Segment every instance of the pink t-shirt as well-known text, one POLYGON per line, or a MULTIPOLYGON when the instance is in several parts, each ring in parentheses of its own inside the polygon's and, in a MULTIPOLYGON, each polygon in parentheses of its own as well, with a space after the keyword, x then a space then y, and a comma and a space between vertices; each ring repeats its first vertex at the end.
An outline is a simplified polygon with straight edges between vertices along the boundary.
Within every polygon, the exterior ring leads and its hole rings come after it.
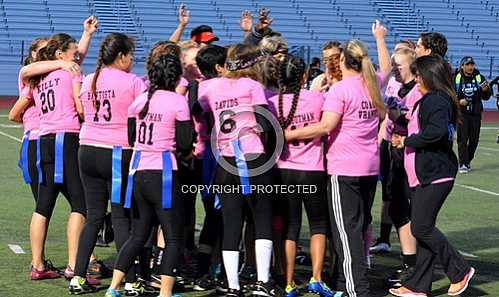
MULTIPOLYGON (((193 116, 193 120, 194 128, 197 134, 195 142, 194 152, 193 153, 196 158, 201 159, 203 158, 206 150, 206 146, 210 144, 210 135, 209 126, 207 122, 208 114, 203 112, 203 113, 193 116)), ((198 89, 198 98, 204 96, 208 87, 213 81, 213 78, 208 80, 204 80, 199 82, 198 89)))
MULTIPOLYGON (((389 81, 388 82, 385 92, 385 96, 386 98, 391 97, 397 97, 398 99, 398 92, 402 86, 402 84, 397 81, 396 81, 395 77, 391 77, 389 81)), ((393 122, 388 116, 386 119, 385 131, 384 132, 383 139, 389 142, 391 142, 392 133, 393 129, 393 122)))
POLYGON ((158 89, 150 100, 148 113, 144 119, 139 119, 139 114, 147 101, 148 94, 145 93, 139 96, 129 107, 128 112, 128 117, 136 117, 136 138, 134 150, 141 151, 141 159, 137 170, 163 170, 162 152, 167 151, 171 151, 172 166, 173 170, 177 170, 177 166, 176 159, 173 153, 175 150, 175 121, 186 121, 190 120, 190 116, 188 104, 184 97, 173 92, 158 89))
MULTIPOLYGON (((378 145, 377 140, 379 119, 377 111, 375 107, 371 102, 368 91, 360 74, 342 80, 333 85, 326 95, 323 111, 339 113, 342 117, 336 128, 331 132, 328 139, 327 164, 328 174, 332 175, 351 176, 371 176, 379 174, 379 166, 380 162, 378 145)), ((378 76, 378 82, 381 82, 382 78, 378 76)))
MULTIPOLYGON (((408 125, 407 129, 409 135, 415 134, 419 132, 418 113, 419 115, 419 105, 414 111, 414 107, 418 101, 422 98, 422 94, 419 91, 417 84, 406 96, 406 105, 408 109, 406 114, 406 118, 408 121, 408 125)), ((409 185, 411 188, 415 187, 419 185, 419 181, 416 174, 415 167, 415 156, 416 150, 411 147, 405 147, 404 154, 404 165, 409 185)))
POLYGON ((42 79, 40 83, 33 90, 33 97, 36 105, 40 113, 40 131, 39 135, 43 136, 48 134, 62 132, 74 132, 76 133, 80 131, 80 125, 75 105, 73 93, 73 85, 81 83, 82 79, 81 75, 75 76, 69 72, 64 70, 57 70, 50 73, 42 79))
POLYGON ((213 80, 207 88, 205 94, 199 97, 198 101, 203 109, 212 113, 214 120, 217 138, 217 145, 221 156, 234 157, 234 151, 232 145, 232 140, 239 139, 242 152, 245 154, 260 154, 264 152, 264 148, 258 130, 255 115, 255 105, 268 105, 265 95, 263 87, 260 83, 249 78, 231 79, 222 77, 211 79, 213 80))
POLYGON ((96 99, 92 93, 92 82, 95 74, 90 74, 84 79, 81 90, 80 96, 84 109, 85 121, 82 125, 80 136, 80 144, 89 145, 104 145, 111 146, 118 145, 124 147, 128 147, 127 125, 128 115, 128 109, 131 104, 138 96, 146 91, 145 83, 135 74, 125 72, 114 68, 104 67, 101 71, 98 77, 96 87, 96 99))
MULTIPOLYGON (((408 120, 408 136, 419 133, 419 123, 418 118, 419 110, 419 106, 414 110, 414 106, 419 102, 422 97, 422 95, 419 91, 417 84, 406 97, 406 104, 409 110, 406 115, 406 119, 408 120)), ((408 179, 409 186, 412 188, 416 187, 420 185, 420 183, 417 177, 415 166, 415 159, 416 151, 414 148, 406 146, 404 153, 404 165, 408 179)), ((432 184, 442 183, 454 180, 453 176, 447 178, 443 178, 433 181, 432 184)))
MULTIPOLYGON (((29 140, 35 140, 38 138, 40 123, 40 113, 33 101, 26 109, 22 115, 22 121, 24 133, 30 132, 29 140)), ((21 97, 25 97, 31 100, 33 100, 33 96, 31 88, 22 81, 21 76, 21 72, 19 73, 18 84, 19 94, 21 97)))
MULTIPOLYGON (((284 149, 277 163, 277 167, 287 169, 307 171, 324 171, 324 165, 322 143, 322 138, 314 138, 316 139, 294 141, 285 143, 284 149)), ((302 89, 301 91, 292 123, 285 130, 292 130, 305 127, 310 124, 316 123, 320 121, 324 100, 323 93, 317 92, 302 89)), ((283 107, 284 119, 288 115, 292 104, 293 94, 285 94, 283 97, 283 107)), ((278 118, 278 109, 279 95, 269 98, 269 110, 278 118)))

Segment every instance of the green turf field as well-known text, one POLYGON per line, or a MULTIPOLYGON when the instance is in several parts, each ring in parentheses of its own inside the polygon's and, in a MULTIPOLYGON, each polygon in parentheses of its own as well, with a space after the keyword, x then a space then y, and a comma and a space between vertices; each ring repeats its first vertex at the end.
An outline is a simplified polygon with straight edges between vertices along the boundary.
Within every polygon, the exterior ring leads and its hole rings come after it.
MULTIPOLYGON (((458 176, 457 185, 448 199, 439 217, 438 225, 456 247, 469 255, 468 259, 477 270, 477 277, 473 280, 472 287, 464 296, 499 296, 499 145, 495 143, 497 124, 488 125, 482 130, 480 147, 473 165, 473 172, 465 176, 458 176)), ((0 297, 19 297, 42 296, 46 297, 67 296, 67 283, 64 279, 34 282, 29 280, 30 260, 30 251, 28 228, 34 206, 34 202, 28 187, 23 184, 20 171, 17 167, 20 143, 15 140, 22 137, 22 129, 11 124, 5 116, 6 111, 0 111, 0 152, 0 199, 2 204, 0 211, 0 297), (15 244, 24 248, 25 254, 15 254, 9 249, 8 244, 15 244)), ((66 245, 65 226, 68 210, 66 200, 60 198, 50 225, 46 248, 46 256, 52 260, 57 267, 64 267, 66 263, 66 245)), ((374 266, 370 274, 373 297, 387 295, 382 280, 399 264, 397 238, 394 232, 392 236, 395 252, 387 256, 378 256, 373 259, 374 266)), ((433 288, 433 296, 447 296, 448 281, 439 270, 433 288)), ((112 265, 114 257, 114 248, 96 248, 96 255, 112 265)), ((375 236, 378 234, 380 198, 377 194, 375 205, 373 209, 375 236)), ((196 294, 184 292, 185 296, 203 296, 211 293, 196 294)), ((300 270, 301 280, 308 277, 306 271, 300 270)), ((198 219, 204 214, 198 204, 198 219)), ((101 291, 89 296, 103 296, 105 292, 101 291)), ((307 237, 307 228, 303 228, 303 238, 307 237)), ((109 280, 104 280, 104 285, 108 284, 109 280)))

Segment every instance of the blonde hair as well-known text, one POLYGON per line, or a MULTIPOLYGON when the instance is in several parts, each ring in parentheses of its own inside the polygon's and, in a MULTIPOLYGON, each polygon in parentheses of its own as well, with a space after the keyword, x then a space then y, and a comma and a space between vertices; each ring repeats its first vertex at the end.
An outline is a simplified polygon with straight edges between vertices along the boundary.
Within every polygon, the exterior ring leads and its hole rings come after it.
POLYGON ((367 47, 359 40, 354 39, 349 41, 345 46, 343 52, 345 59, 345 68, 361 73, 364 81, 366 85, 371 102, 376 108, 380 118, 384 118, 386 112, 384 103, 376 76, 376 73, 372 62, 368 55, 367 47))
POLYGON ((279 53, 284 54, 288 52, 288 44, 286 40, 282 37, 280 36, 265 36, 260 42, 259 47, 261 51, 265 53, 270 55, 274 55, 279 53))
POLYGON ((416 53, 413 49, 409 48, 399 48, 393 53, 392 58, 396 55, 400 55, 405 57, 408 58, 410 63, 414 62, 415 61, 417 57, 416 53))
POLYGON ((185 51, 194 48, 199 48, 199 45, 194 41, 190 40, 186 40, 186 41, 179 42, 178 45, 181 49, 183 51, 185 51))

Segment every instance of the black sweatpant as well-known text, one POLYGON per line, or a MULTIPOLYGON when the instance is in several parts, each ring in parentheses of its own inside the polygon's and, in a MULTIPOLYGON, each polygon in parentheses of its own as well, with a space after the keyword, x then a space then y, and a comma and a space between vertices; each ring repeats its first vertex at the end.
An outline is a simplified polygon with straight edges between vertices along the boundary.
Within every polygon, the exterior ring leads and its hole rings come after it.
POLYGON ((162 204, 162 171, 158 170, 146 170, 144 171, 137 171, 134 177, 134 183, 132 211, 132 233, 121 249, 116 260, 115 269, 125 272, 133 265, 135 259, 144 246, 149 237, 157 219, 160 223, 165 241, 166 245, 164 254, 158 271, 160 275, 176 276, 179 260, 182 254, 181 247, 183 239, 184 213, 184 204, 179 197, 179 188, 177 172, 173 170, 172 187, 172 207, 169 209, 163 209, 162 204))
POLYGON ((281 204, 284 224, 284 239, 294 241, 298 241, 302 222, 302 204, 304 204, 309 224, 310 231, 310 235, 321 234, 325 236, 328 222, 328 213, 326 207, 326 183, 327 175, 322 171, 307 171, 284 169, 279 169, 280 184, 285 185, 299 185, 314 186, 316 190, 315 193, 306 194, 294 192, 294 193, 281 194, 283 200, 281 204))
MULTIPOLYGON (((240 192, 234 191, 223 191, 220 195, 224 227, 223 250, 228 251, 239 251, 239 246, 242 230, 244 205, 249 206, 255 225, 255 239, 263 239, 272 240, 272 195, 262 190, 259 194, 255 190, 251 195, 245 196, 240 192)), ((224 169, 222 166, 219 166, 216 173, 214 184, 220 186, 240 186, 240 177, 232 174, 224 169)), ((271 172, 268 171, 259 175, 249 178, 251 185, 259 186, 274 185, 271 172)), ((247 158, 247 166, 249 170, 259 167, 265 163, 266 157, 261 154, 257 159, 247 158)), ((236 169, 235 158, 231 157, 222 157, 236 169)))
MULTIPOLYGON (((79 148, 79 156, 80 174, 84 188, 87 208, 87 219, 81 233, 78 247, 75 271, 75 275, 84 277, 88 268, 89 258, 93 251, 98 235, 99 230, 102 228, 108 207, 108 203, 112 194, 112 149, 83 145, 79 148)), ((124 209, 122 204, 117 204, 111 203, 111 215, 114 232, 117 251, 121 250, 120 249, 129 237, 131 225, 129 211, 124 209)), ((127 185, 127 179, 132 152, 132 150, 122 150, 121 172, 122 176, 121 193, 121 201, 123 204, 127 185)), ((126 282, 135 282, 135 269, 130 269, 126 278, 126 282)))
POLYGON ((366 275, 367 267, 365 263, 365 259, 363 239, 363 235, 372 219, 371 214, 371 209, 374 199, 377 181, 378 176, 363 176, 359 177, 341 176, 330 176, 328 183, 328 202, 331 221, 335 252, 338 258, 335 267, 334 289, 339 290, 346 291, 350 297, 370 297, 368 280, 366 275))
POLYGON ((417 241, 417 258, 414 273, 403 284, 408 288, 416 292, 431 293, 431 288, 434 263, 439 262, 452 283, 456 283, 462 280, 469 271, 470 267, 464 259, 448 241, 446 237, 435 227, 437 216, 442 206, 452 189, 454 181, 447 182, 416 187, 415 195, 412 200, 411 206, 412 212, 411 229, 413 234, 417 241))
POLYGON ((481 126, 481 115, 475 115, 463 114, 461 119, 461 123, 457 124, 457 141, 458 145, 459 165, 461 166, 465 165, 468 166, 474 158, 476 150, 478 146, 479 142, 479 138, 481 126))
POLYGON ((71 212, 79 213, 86 217, 86 210, 84 193, 79 172, 78 159, 79 137, 78 133, 65 133, 64 139, 63 158, 63 184, 54 184, 55 150, 55 143, 56 135, 52 134, 41 136, 40 141, 41 159, 41 163, 43 174, 43 181, 39 185, 38 198, 36 206, 36 213, 41 215, 50 220, 59 193, 63 194, 69 203, 71 208, 71 212))
POLYGON ((404 149, 400 149, 393 147, 390 148, 391 154, 390 171, 387 189, 391 200, 388 211, 394 226, 398 229, 402 227, 410 222, 410 203, 411 193, 404 165, 404 149))

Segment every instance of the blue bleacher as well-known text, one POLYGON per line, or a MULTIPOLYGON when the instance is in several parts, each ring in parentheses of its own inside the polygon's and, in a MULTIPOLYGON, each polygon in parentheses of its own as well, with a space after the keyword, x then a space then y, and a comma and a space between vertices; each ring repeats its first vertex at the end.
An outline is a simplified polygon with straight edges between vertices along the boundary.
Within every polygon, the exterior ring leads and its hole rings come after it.
POLYGON ((101 24, 99 31, 94 37, 86 59, 82 67, 85 73, 93 72, 100 41, 109 32, 124 32, 133 36, 137 42, 136 63, 134 71, 140 74, 144 74, 144 61, 150 47, 159 40, 167 39, 177 26, 177 12, 180 4, 185 3, 193 16, 182 37, 187 40, 191 29, 202 24, 209 24, 220 38, 219 44, 224 45, 240 42, 244 36, 238 25, 241 12, 247 9, 253 13, 255 23, 258 10, 263 7, 269 8, 274 21, 272 28, 283 34, 292 47, 304 47, 309 57, 321 55, 321 45, 329 39, 343 41, 357 37, 367 43, 371 57, 376 61, 376 48, 371 32, 371 24, 376 19, 383 21, 390 30, 387 41, 390 48, 398 40, 408 38, 415 40, 421 31, 441 31, 447 36, 449 43, 448 58, 455 66, 464 55, 474 55, 478 67, 486 77, 499 75, 497 51, 499 44, 499 0, 370 0, 366 1, 350 0, 250 0, 244 1, 226 0, 27 0, 0 0, 0 95, 17 95, 16 80, 22 58, 26 53, 32 39, 38 36, 47 36, 59 32, 67 32, 77 39, 81 36, 83 20, 90 15, 97 15, 101 24))

